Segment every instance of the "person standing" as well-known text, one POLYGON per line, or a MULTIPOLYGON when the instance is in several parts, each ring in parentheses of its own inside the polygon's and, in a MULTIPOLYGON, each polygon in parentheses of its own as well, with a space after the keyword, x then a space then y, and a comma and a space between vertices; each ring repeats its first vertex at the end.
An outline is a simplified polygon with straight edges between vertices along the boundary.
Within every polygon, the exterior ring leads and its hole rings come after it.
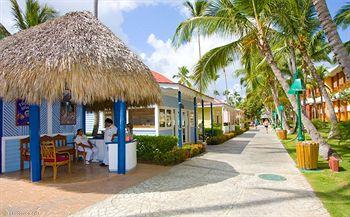
POLYGON ((268 127, 269 123, 268 119, 265 119, 263 123, 264 127, 265 125, 266 133, 268 133, 268 127))
POLYGON ((105 119, 105 129, 104 136, 105 148, 105 152, 103 161, 104 162, 99 165, 104 167, 109 165, 109 157, 108 144, 105 144, 113 141, 115 136, 117 136, 117 129, 115 125, 113 124, 113 120, 109 118, 105 119))

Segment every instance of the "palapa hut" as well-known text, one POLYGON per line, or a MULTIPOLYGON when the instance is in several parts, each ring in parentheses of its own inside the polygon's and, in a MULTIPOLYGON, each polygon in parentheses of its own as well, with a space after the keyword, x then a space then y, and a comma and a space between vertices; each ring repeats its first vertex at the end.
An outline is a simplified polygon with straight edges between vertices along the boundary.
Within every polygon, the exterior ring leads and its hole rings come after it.
POLYGON ((18 166, 17 159, 19 139, 25 137, 30 133, 30 164, 32 181, 40 181, 40 167, 39 144, 40 134, 55 134, 59 133, 72 135, 76 129, 84 127, 85 105, 91 105, 114 101, 114 119, 118 126, 119 135, 118 146, 120 151, 118 161, 124 161, 124 169, 123 162, 118 162, 118 173, 125 173, 125 128, 126 104, 145 106, 161 102, 160 89, 147 66, 132 52, 105 26, 89 12, 73 12, 5 38, 0 41, 0 95, 1 99, 0 104, 0 124, 2 172, 11 170, 10 166, 18 166), (70 104, 76 105, 75 123, 62 123, 62 106, 70 104), (28 118, 25 114, 21 114, 21 106, 25 103, 29 104, 29 126, 19 126, 17 118, 28 118))

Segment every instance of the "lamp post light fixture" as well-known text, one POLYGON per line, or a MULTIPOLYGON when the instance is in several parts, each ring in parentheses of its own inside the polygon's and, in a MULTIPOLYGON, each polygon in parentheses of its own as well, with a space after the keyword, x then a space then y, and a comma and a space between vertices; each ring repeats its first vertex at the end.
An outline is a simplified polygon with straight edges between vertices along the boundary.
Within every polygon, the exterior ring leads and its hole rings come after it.
POLYGON ((278 106, 278 109, 280 113, 280 127, 283 131, 283 114, 282 116, 283 112, 284 107, 282 103, 281 105, 278 106))
POLYGON ((299 78, 300 70, 297 70, 294 75, 293 78, 293 84, 292 82, 289 92, 288 90, 288 94, 291 94, 296 95, 297 107, 297 117, 298 131, 297 129, 298 137, 298 141, 304 141, 305 139, 305 138, 302 131, 302 127, 301 110, 301 103, 300 96, 301 92, 305 91, 305 89, 303 86, 302 79, 299 78))

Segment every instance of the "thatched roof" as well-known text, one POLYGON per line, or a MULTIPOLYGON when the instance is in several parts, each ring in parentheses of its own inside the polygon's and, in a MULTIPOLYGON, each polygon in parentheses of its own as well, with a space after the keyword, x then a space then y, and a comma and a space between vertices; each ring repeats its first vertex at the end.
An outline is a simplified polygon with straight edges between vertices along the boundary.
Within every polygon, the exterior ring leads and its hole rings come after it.
POLYGON ((72 101, 76 103, 89 104, 109 101, 115 99, 121 99, 132 105, 146 105, 157 103, 161 100, 160 89, 147 66, 119 39, 105 26, 89 12, 73 12, 10 36, 0 41, 0 96, 6 100, 11 100, 19 98, 25 99, 29 103, 39 103, 43 100, 54 101, 62 99, 65 88, 71 89, 72 101))

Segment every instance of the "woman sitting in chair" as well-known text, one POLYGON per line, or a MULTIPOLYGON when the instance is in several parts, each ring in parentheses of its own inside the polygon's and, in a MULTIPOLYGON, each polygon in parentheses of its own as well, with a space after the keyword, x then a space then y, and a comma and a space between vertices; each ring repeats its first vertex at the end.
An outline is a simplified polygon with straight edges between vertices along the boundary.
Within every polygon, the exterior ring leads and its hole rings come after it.
POLYGON ((99 162, 97 159, 97 155, 98 149, 87 139, 86 135, 83 134, 83 130, 78 128, 76 137, 74 141, 77 145, 78 151, 85 152, 86 152, 86 155, 85 164, 89 164, 90 160, 92 162, 99 162))

